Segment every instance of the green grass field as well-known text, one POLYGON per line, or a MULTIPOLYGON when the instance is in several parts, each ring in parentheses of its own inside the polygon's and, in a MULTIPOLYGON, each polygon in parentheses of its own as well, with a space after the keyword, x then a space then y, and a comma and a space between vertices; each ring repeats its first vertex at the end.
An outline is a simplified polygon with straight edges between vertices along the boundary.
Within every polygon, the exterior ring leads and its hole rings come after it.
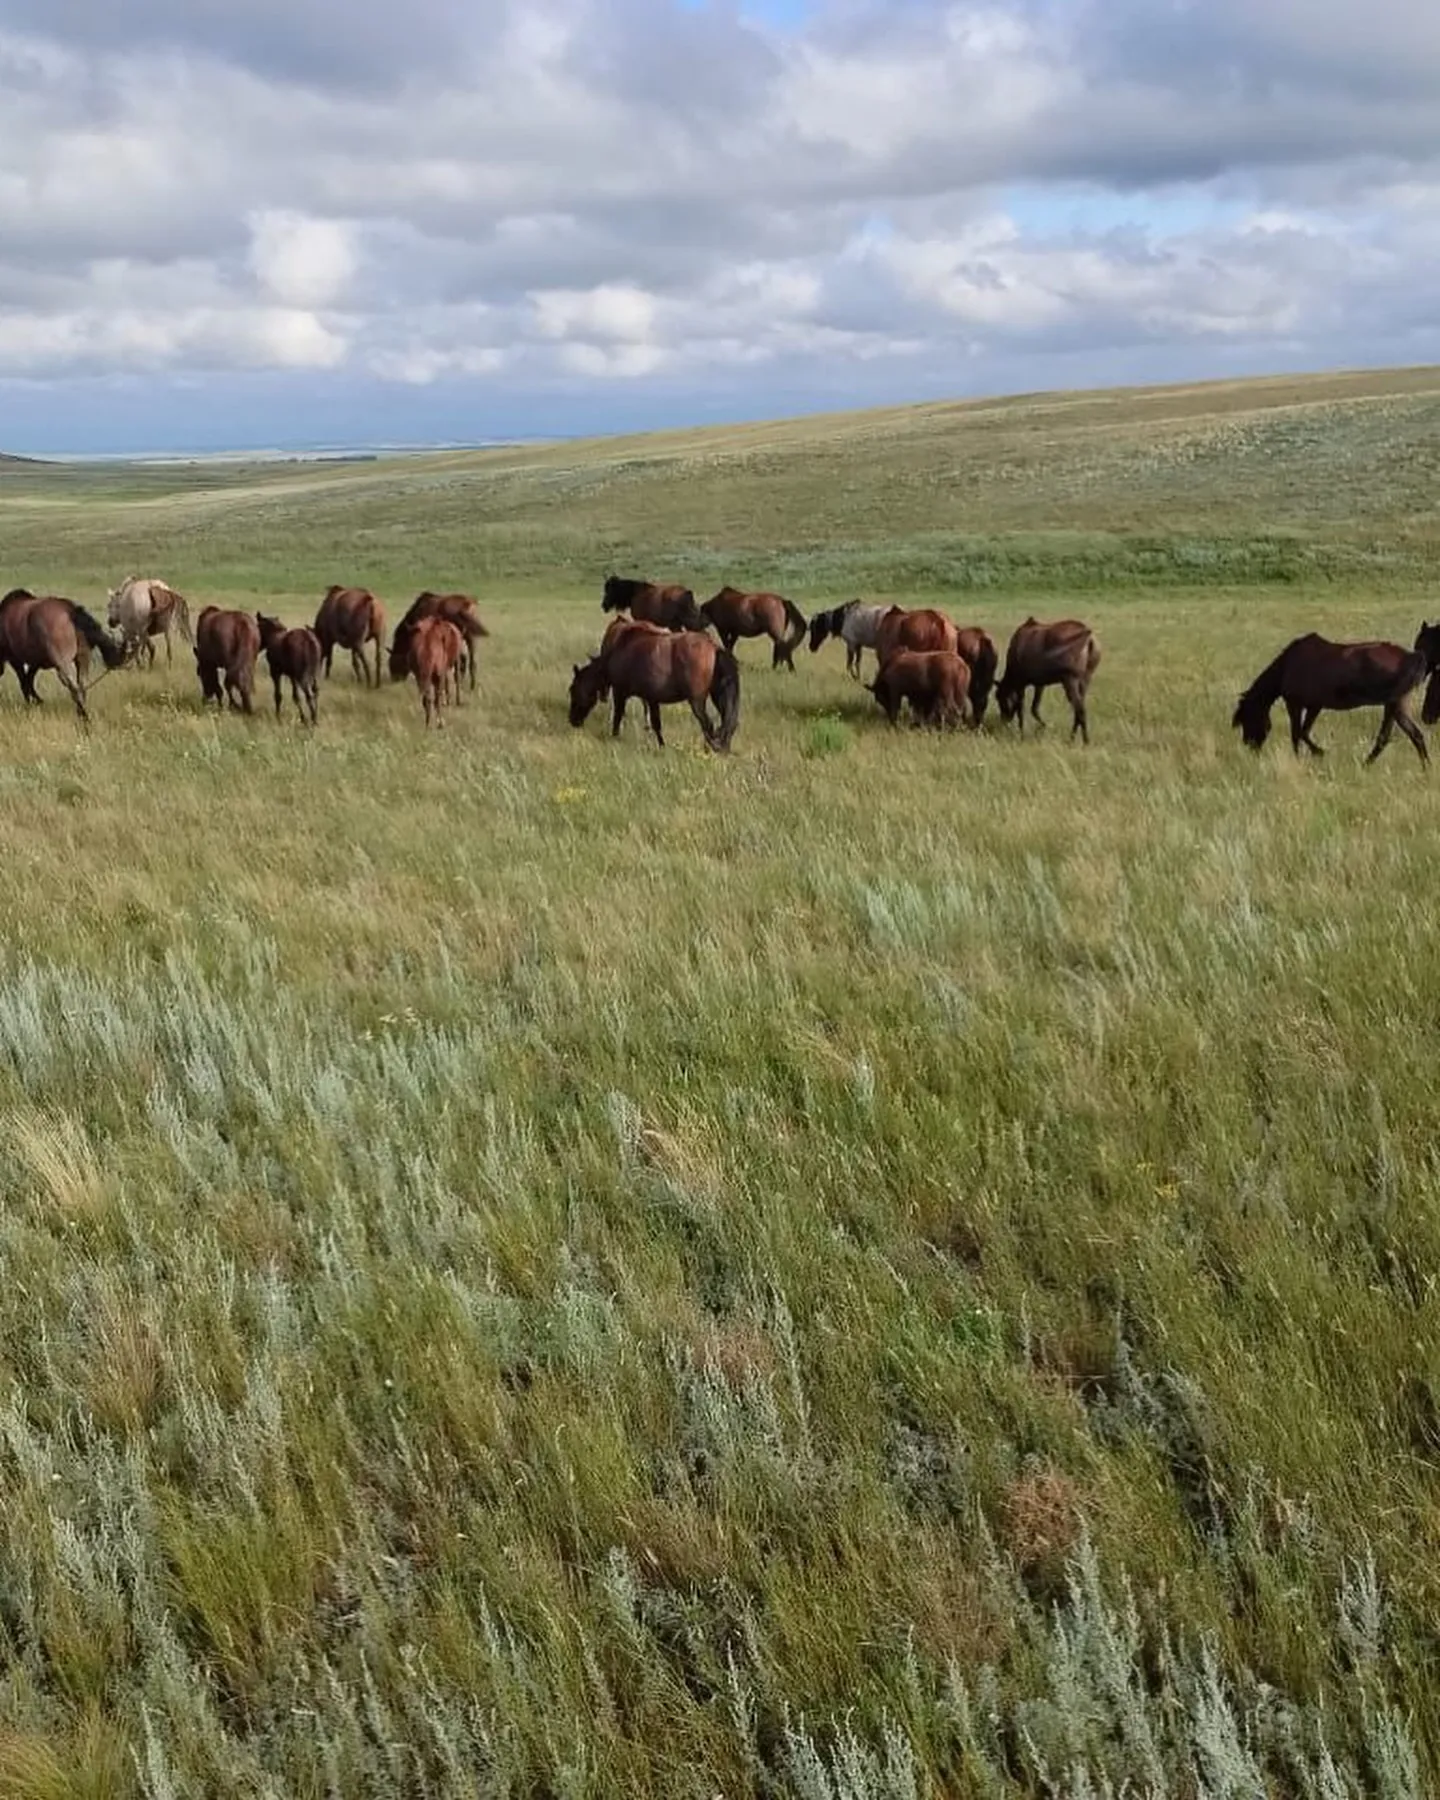
POLYGON ((127 572, 159 573, 192 597, 308 615, 331 580, 373 584, 395 616, 423 585, 477 592, 493 633, 476 699, 427 736, 413 688, 364 693, 336 663, 317 730, 202 715, 191 661, 104 680, 85 736, 54 689, 38 714, 0 690, 0 1258, 0 1798, 397 1795, 914 1800, 932 1796, 1416 1797, 1440 1783, 1440 788, 1402 741, 1363 770, 1377 715, 1322 719, 1323 764, 1244 752, 1228 724, 1237 691, 1300 629, 1409 640, 1440 603, 1440 370, 1053 397, 348 467, 0 468, 0 580, 90 602, 127 572), (937 604, 1003 639, 1026 613, 1085 616, 1104 640, 1088 753, 1050 735, 890 733, 832 645, 788 678, 748 645, 736 753, 708 756, 683 708, 669 716, 670 748, 565 722, 569 665, 597 644, 607 571, 781 586, 807 612, 857 594, 937 604))

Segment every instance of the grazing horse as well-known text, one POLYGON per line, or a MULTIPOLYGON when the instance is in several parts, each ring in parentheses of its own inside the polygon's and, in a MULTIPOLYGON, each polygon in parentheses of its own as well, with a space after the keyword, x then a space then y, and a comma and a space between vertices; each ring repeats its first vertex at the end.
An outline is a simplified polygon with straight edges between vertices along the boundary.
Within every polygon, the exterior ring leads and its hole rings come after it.
POLYGON ((916 717, 934 725, 954 727, 964 718, 972 674, 968 662, 958 654, 947 651, 920 652, 899 650, 886 660, 877 673, 874 684, 866 684, 884 710, 892 728, 897 724, 901 704, 908 699, 916 717))
POLYGON ((230 707, 251 714, 255 667, 261 644, 260 631, 255 618, 247 612, 208 606, 200 612, 196 626, 195 659, 202 690, 202 702, 228 700, 230 707))
POLYGON ((331 674, 333 654, 337 646, 350 651, 356 677, 370 686, 370 671, 364 648, 372 639, 375 644, 374 686, 381 685, 381 660, 384 648, 385 620, 384 610, 377 598, 368 590, 331 585, 316 615, 314 630, 321 643, 326 677, 331 674))
POLYGON ((1409 652, 1389 642, 1334 643, 1312 632, 1290 642, 1241 696, 1231 719, 1247 746, 1258 752, 1269 736, 1271 710, 1277 700, 1283 700, 1289 713, 1293 751, 1298 755, 1302 743, 1314 756, 1324 754, 1309 733, 1322 710, 1350 710, 1375 704, 1384 708, 1381 728, 1365 762, 1373 762, 1389 742, 1397 726, 1412 743, 1422 762, 1428 764, 1428 748, 1410 713, 1411 698, 1431 670, 1434 641, 1409 652))
POLYGON ((610 648, 584 665, 575 665, 570 691, 570 723, 578 728, 607 693, 613 696, 613 735, 619 735, 628 699, 638 698, 646 705, 650 726, 662 748, 661 705, 688 702, 710 749, 728 752, 738 725, 740 701, 739 667, 733 655, 704 632, 665 633, 633 627, 617 635, 610 648), (720 723, 712 727, 706 701, 714 700, 720 723))
POLYGON ((727 585, 700 608, 701 612, 717 632, 725 649, 732 652, 738 639, 767 636, 772 640, 772 668, 786 666, 794 673, 793 652, 804 640, 808 628, 807 621, 791 601, 777 594, 766 592, 743 592, 727 585))
POLYGON ((995 683, 999 655, 994 642, 983 629, 976 627, 961 627, 956 632, 956 651, 967 664, 969 672, 969 702, 972 722, 977 728, 982 724, 995 683))
POLYGON ((847 673, 856 681, 860 678, 863 648, 875 648, 880 623, 891 609, 886 604, 866 604, 857 599, 831 610, 812 615, 809 631, 809 646, 812 653, 816 652, 829 637, 836 637, 845 644, 847 673))
POLYGON ((472 596, 461 594, 438 594, 428 590, 417 597, 395 629, 389 655, 389 669, 392 680, 404 680, 410 675, 409 646, 416 627, 425 618, 436 616, 447 619, 459 629, 466 641, 465 661, 468 665, 470 690, 476 690, 477 641, 490 635, 478 616, 477 603, 472 596))
POLYGON ((1062 685, 1072 708, 1072 738, 1078 733, 1088 746, 1088 719, 1086 701, 1089 684, 1102 656, 1099 640, 1087 625, 1073 619, 1043 624, 1030 617, 1014 632, 1008 648, 1004 673, 995 691, 1001 719, 1018 722, 1022 737, 1024 730, 1024 701, 1026 688, 1033 688, 1031 715, 1038 726, 1045 725, 1039 709, 1042 691, 1048 686, 1062 685))
POLYGON ((875 646, 878 662, 882 668, 890 656, 901 649, 919 652, 956 652, 958 629, 941 611, 933 609, 907 610, 894 605, 885 613, 877 628, 875 646))
POLYGON ((690 630, 705 631, 707 623, 695 600, 692 590, 679 585, 659 586, 653 583, 611 575, 605 582, 602 603, 602 612, 619 612, 628 610, 634 619, 648 622, 672 631, 690 630))
POLYGON ((304 627, 287 629, 281 621, 257 612, 256 616, 261 644, 265 653, 273 682, 276 720, 280 720, 282 707, 282 680, 289 679, 294 704, 303 724, 307 711, 312 727, 318 723, 318 691, 321 654, 319 639, 313 631, 304 627))
POLYGON ((92 649, 99 651, 107 671, 123 664, 128 653, 123 642, 116 642, 87 610, 66 598, 51 596, 38 597, 25 589, 15 589, 0 600, 0 672, 8 662, 14 666, 26 702, 39 704, 34 684, 39 671, 52 669, 69 695, 82 722, 90 721, 85 698, 92 649))
POLYGON ((173 661, 171 630, 178 624, 183 639, 188 645, 194 642, 188 602, 183 596, 158 579, 130 576, 108 594, 107 623, 118 630, 133 656, 142 646, 148 655, 148 666, 153 668, 155 661, 154 637, 164 635, 168 667, 173 661))
POLYGON ((455 705, 460 703, 459 666, 465 654, 466 642, 459 627, 448 619, 433 614, 416 623, 409 635, 407 652, 410 667, 422 700, 426 725, 443 726, 442 711, 453 683, 455 705))

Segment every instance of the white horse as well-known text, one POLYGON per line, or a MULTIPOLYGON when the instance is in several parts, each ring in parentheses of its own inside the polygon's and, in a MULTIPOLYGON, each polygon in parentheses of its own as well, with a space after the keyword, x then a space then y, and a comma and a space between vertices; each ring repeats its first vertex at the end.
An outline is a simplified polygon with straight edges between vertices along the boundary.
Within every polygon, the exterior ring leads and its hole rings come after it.
POLYGON ((155 657, 154 637, 164 634, 168 666, 173 662, 171 631, 177 622, 185 643, 194 642, 188 605, 185 598, 161 580, 131 576, 109 592, 107 618, 111 628, 118 628, 127 647, 135 655, 142 648, 148 652, 149 666, 153 668, 155 657))
POLYGON ((845 644, 847 672, 857 681, 860 677, 863 648, 874 649, 880 624, 891 607, 887 604, 868 604, 855 600, 832 610, 813 614, 810 623, 810 651, 817 651, 829 636, 837 637, 845 644))

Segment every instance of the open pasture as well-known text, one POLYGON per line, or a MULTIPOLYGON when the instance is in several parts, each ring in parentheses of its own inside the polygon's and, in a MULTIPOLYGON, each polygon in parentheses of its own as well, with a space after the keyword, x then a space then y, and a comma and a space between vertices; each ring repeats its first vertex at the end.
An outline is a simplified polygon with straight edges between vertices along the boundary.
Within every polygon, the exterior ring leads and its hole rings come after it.
POLYGON ((1245 751, 1228 723, 1239 690, 1297 632, 1410 640, 1439 606, 1440 372, 1410 372, 1121 395, 1066 396, 344 468, 0 469, 0 579, 96 604, 125 573, 159 574, 189 596, 308 622, 330 582, 372 586, 394 620, 422 587, 475 592, 486 624, 478 692, 427 734, 413 684, 366 692, 337 657, 313 733, 286 719, 202 716, 190 653, 100 683, 87 736, 45 676, 41 712, 0 682, 0 1258, 0 1795, 794 1795, 800 1800, 929 1795, 1422 1796, 1440 1773, 1440 1162, 1440 789, 1402 741, 1363 770, 1377 715, 1322 718, 1323 763, 1245 751), (778 589, 807 613, 858 595, 939 607, 1004 641, 1025 614, 1084 617, 1104 643, 1083 751, 1053 693, 1048 736, 891 731, 833 643, 772 672, 768 643, 741 642, 742 710, 733 756, 710 756, 684 708, 666 718, 668 747, 565 722, 569 668, 599 643, 607 573, 778 589))

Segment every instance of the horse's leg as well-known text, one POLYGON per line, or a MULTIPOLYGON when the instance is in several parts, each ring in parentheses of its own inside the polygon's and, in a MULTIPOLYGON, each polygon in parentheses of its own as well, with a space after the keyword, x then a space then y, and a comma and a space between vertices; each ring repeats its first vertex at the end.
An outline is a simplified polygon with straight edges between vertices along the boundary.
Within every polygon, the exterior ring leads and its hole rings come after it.
POLYGON ((282 679, 278 674, 273 677, 275 715, 278 724, 281 718, 282 706, 282 679))
POLYGON ((646 702, 650 726, 656 738, 659 747, 664 747, 660 706, 658 701, 652 699, 646 702))
POLYGON ((1423 765, 1428 766, 1429 755, 1423 734, 1405 709, 1403 703, 1397 703, 1396 712, 1396 724, 1417 750, 1423 765))
POLYGON ((1375 742, 1366 760, 1366 765, 1373 763, 1390 741, 1394 731, 1398 715, 1398 708, 1393 702, 1385 706, 1382 725, 1375 742))
POLYGON ((167 619, 164 635, 167 661, 167 669, 173 666, 173 648, 170 623, 167 619))
POLYGON ((1324 750, 1312 739, 1311 730, 1324 708, 1315 706, 1306 709, 1304 720, 1301 729, 1301 739, 1314 756, 1324 756, 1324 750))
POLYGON ((311 724, 313 728, 318 725, 318 675, 312 672, 306 679, 303 690, 308 707, 311 724))
POLYGON ((612 728, 612 737, 618 737, 620 733, 628 698, 617 689, 612 694, 613 721, 612 728))
POLYGON ((716 729, 712 727, 706 702, 706 697, 692 697, 688 700, 690 707, 701 728, 707 743, 714 743, 716 729))
POLYGON ((861 677, 862 647, 858 645, 850 645, 847 641, 846 648, 846 660, 847 672, 853 680, 859 681, 861 677))
POLYGON ((352 669, 357 681, 362 681, 367 689, 370 685, 370 676, 368 664, 358 647, 351 647, 352 669))
POLYGON ((1086 706, 1086 685, 1082 677, 1069 675, 1064 681, 1064 688, 1072 709, 1072 741, 1078 731, 1084 745, 1088 746, 1088 724, 1086 706))
POLYGON ((1298 755, 1305 736, 1305 722, 1307 709, 1296 699, 1287 697, 1285 704, 1289 718, 1293 752, 1298 755))
POLYGON ((1044 722, 1040 710, 1040 704, 1043 688, 1037 684, 1034 689, 1031 710, 1031 715, 1037 726, 1044 728, 1044 722))
POLYGON ((72 661, 68 669, 63 662, 58 661, 53 665, 55 673, 70 696, 74 705, 78 716, 83 723, 89 725, 89 715, 86 707, 84 688, 77 664, 72 661))
POLYGON ((27 705, 43 705, 43 700, 36 690, 35 683, 39 671, 38 667, 16 664, 16 670, 27 705))

